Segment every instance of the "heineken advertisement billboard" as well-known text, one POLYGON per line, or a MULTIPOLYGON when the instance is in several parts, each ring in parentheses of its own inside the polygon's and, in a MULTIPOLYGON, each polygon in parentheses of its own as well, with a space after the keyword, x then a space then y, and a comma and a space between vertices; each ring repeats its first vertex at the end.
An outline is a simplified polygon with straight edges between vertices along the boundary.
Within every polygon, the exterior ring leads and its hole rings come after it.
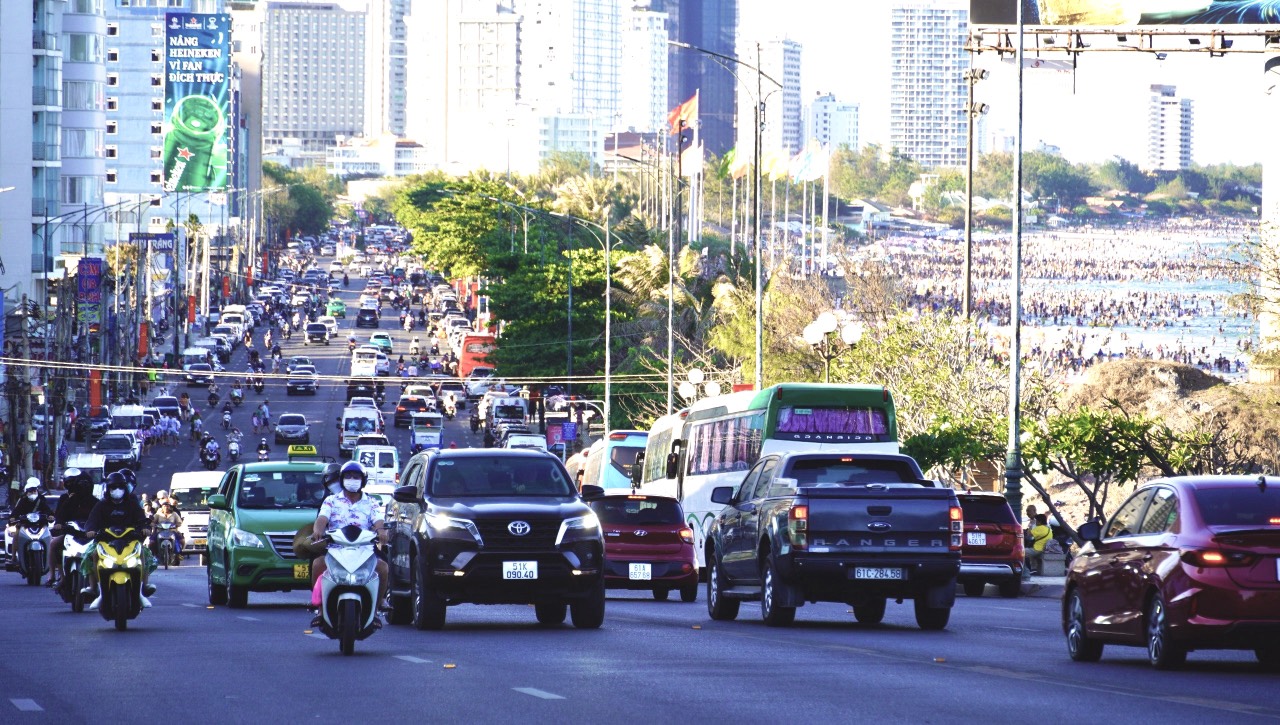
POLYGON ((225 14, 167 13, 165 27, 165 83, 163 173, 163 187, 166 192, 222 190, 228 186, 228 158, 232 128, 230 71, 230 16, 225 14))
POLYGON ((1108 26, 1127 27, 1151 25, 1267 25, 1280 23, 1280 3, 1276 0, 970 0, 970 26, 1001 25, 1016 25, 1018 3, 1023 2, 1023 24, 1035 26, 1108 26))

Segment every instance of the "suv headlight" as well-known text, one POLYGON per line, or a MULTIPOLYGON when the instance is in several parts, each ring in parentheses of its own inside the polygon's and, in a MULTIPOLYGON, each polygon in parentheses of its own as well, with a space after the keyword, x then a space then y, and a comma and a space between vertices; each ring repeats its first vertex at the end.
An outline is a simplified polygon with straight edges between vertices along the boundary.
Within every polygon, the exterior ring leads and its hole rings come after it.
POLYGON ((238 528, 232 528, 230 534, 230 538, 232 546, 240 546, 254 548, 265 548, 264 544, 259 536, 251 532, 238 528))
POLYGON ((568 519, 562 521, 556 540, 556 546, 568 541, 583 539, 593 539, 599 537, 599 519, 593 511, 582 516, 568 519))
POLYGON ((425 521, 437 537, 446 538, 470 539, 479 545, 484 545, 477 527, 472 520, 451 517, 440 514, 428 514, 425 521))

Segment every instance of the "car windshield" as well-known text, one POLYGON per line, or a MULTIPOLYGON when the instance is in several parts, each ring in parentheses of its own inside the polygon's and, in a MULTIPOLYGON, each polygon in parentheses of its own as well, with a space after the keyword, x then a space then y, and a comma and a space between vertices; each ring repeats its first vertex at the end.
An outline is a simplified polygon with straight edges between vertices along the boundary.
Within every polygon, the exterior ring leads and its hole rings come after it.
POLYGON ((494 417, 503 418, 509 418, 522 419, 524 416, 524 407, 516 405, 504 405, 500 404, 495 406, 493 411, 494 417))
POLYGON ((287 414, 281 416, 278 422, 278 425, 292 426, 302 426, 306 425, 306 420, 303 415, 295 414, 287 414))
POLYGON ((432 495, 444 497, 573 496, 576 489, 562 469, 550 458, 516 456, 508 457, 493 456, 444 459, 436 461, 429 479, 429 490, 432 495))
POLYGON ((796 480, 800 486, 861 486, 870 483, 912 483, 917 481, 913 471, 899 461, 891 460, 859 459, 855 461, 853 457, 802 459, 793 461, 788 475, 796 480))
POLYGON ((324 323, 316 322, 314 323, 308 323, 307 328, 308 332, 327 332, 327 327, 324 323))
POLYGON ((246 472, 242 480, 238 497, 238 505, 242 509, 318 508, 325 497, 322 470, 312 471, 284 471, 246 472))
POLYGON ((1280 485, 1269 484, 1261 488, 1253 483, 1239 486, 1195 488, 1194 497, 1206 525, 1248 528, 1275 528, 1280 531, 1280 485))
POLYGON ((965 522, 1004 524, 1014 524, 1018 523, 1006 501, 993 497, 979 496, 961 497, 962 510, 965 522))
POLYGON ((390 451, 361 451, 359 455, 359 461, 362 466, 369 468, 394 469, 396 467, 395 460, 395 454, 390 451))
POLYGON ((98 441, 97 446, 97 450, 116 451, 126 451, 132 449, 132 444, 127 438, 120 436, 105 436, 98 441))
POLYGON ((200 511, 208 511, 207 497, 217 492, 217 485, 199 488, 183 489, 176 489, 171 492, 171 497, 176 498, 180 508, 183 512, 200 511))
POLYGON ((368 417, 354 416, 345 417, 343 424, 345 432, 352 433, 357 433, 374 432, 376 428, 374 420, 368 417))
POLYGON ((680 506, 676 501, 668 499, 635 499, 624 497, 607 497, 587 502, 604 524, 652 525, 661 524, 678 525, 683 523, 683 516, 680 506))

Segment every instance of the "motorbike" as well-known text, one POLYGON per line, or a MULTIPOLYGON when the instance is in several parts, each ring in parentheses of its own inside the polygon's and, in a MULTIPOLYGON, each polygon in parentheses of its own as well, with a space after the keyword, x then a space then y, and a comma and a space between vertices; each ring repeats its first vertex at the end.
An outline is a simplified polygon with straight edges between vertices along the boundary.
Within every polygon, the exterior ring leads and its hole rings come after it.
POLYGON ((242 389, 238 388, 233 388, 230 393, 231 402, 236 406, 240 406, 243 402, 244 395, 242 389))
POLYGON ((46 517, 38 512, 30 512, 18 521, 13 544, 13 555, 19 574, 26 579, 28 585, 35 586, 39 584, 41 576, 48 572, 47 553, 51 537, 46 517))
POLYGON ((344 288, 349 286, 349 277, 346 273, 343 276, 343 284, 344 288))
POLYGON ((240 443, 235 440, 228 441, 228 454, 231 461, 234 462, 238 461, 240 454, 240 443))
POLYGON ((81 567, 84 558, 88 552, 92 539, 88 537, 79 522, 67 522, 60 565, 61 577, 57 591, 65 603, 70 604, 73 612, 78 613, 83 612, 85 606, 84 577, 81 567))
POLYGON ((320 597, 321 631, 330 638, 339 640, 341 654, 352 655, 356 641, 365 639, 380 628, 376 615, 379 580, 376 570, 375 533, 355 525, 349 525, 327 533, 328 545, 326 555, 327 570, 320 580, 320 597))
POLYGON ((153 552, 167 571, 171 564, 178 565, 180 553, 177 547, 177 534, 174 523, 164 522, 158 525, 152 541, 153 552))
POLYGON ((135 619, 142 610, 142 579, 144 563, 142 544, 138 532, 132 528, 108 528, 100 533, 96 546, 98 587, 101 600, 99 611, 105 620, 113 621, 117 630, 125 630, 129 619, 135 619))
POLYGON ((253 386, 255 393, 261 394, 264 389, 264 381, 260 378, 255 378, 253 382, 253 386))
POLYGON ((444 407, 444 412, 445 416, 448 420, 452 421, 456 415, 456 404, 446 403, 444 407))
POLYGON ((229 430, 231 425, 231 413, 227 411, 223 413, 222 420, 222 426, 224 430, 229 430))
POLYGON ((353 352, 357 345, 356 341, 353 339, 348 339, 348 348, 349 352, 353 352))
POLYGON ((217 393, 209 393, 207 400, 210 408, 216 408, 219 401, 221 400, 220 397, 217 393))
POLYGON ((480 425, 480 420, 478 416, 474 414, 470 417, 470 424, 471 432, 474 433, 478 432, 480 425))
POLYGON ((266 450, 258 450, 258 462, 264 462, 269 460, 269 452, 266 450))
POLYGON ((220 464, 220 453, 210 451, 209 449, 202 449, 200 456, 200 459, 206 470, 214 470, 220 464))

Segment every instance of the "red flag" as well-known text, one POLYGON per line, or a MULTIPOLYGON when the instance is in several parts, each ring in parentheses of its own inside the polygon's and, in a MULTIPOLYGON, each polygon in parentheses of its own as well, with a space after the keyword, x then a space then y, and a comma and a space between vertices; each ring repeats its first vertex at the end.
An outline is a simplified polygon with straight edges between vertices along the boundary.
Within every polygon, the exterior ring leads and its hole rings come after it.
POLYGON ((684 121, 686 125, 692 125, 692 123, 698 116, 698 101, 699 97, 697 91, 688 101, 679 105, 670 112, 668 118, 668 122, 671 127, 671 133, 675 134, 679 133, 680 127, 680 122, 684 121))

